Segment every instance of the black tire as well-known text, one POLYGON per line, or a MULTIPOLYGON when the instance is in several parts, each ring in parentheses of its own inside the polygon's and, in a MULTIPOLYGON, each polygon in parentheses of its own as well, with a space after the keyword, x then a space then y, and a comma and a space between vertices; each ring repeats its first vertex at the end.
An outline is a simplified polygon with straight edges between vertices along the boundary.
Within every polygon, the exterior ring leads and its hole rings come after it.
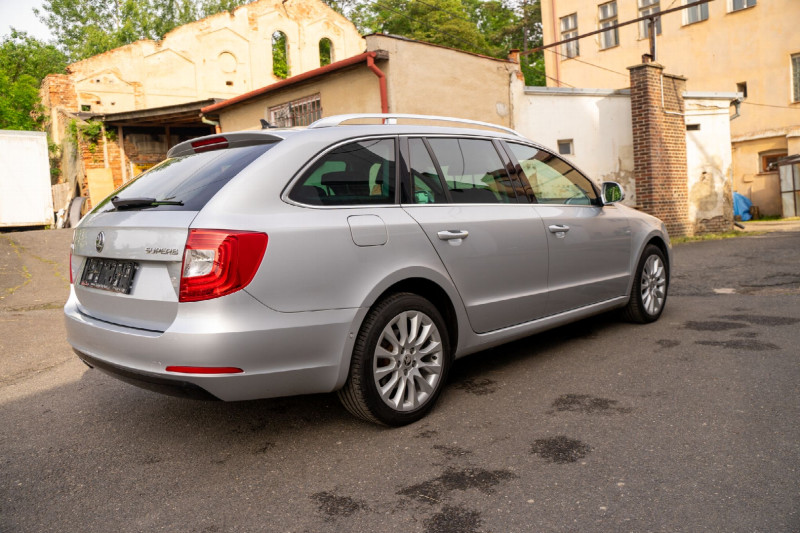
POLYGON ((446 324, 438 310, 431 302, 414 293, 397 293, 386 298, 374 306, 367 315, 356 339, 348 379, 338 395, 345 408, 354 415, 368 421, 391 426, 400 426, 415 422, 428 414, 441 394, 452 362, 452 357, 446 324), (408 342, 392 344, 391 340, 400 341, 395 335, 403 338, 399 328, 413 329, 413 324, 423 324, 418 331, 426 334, 421 343, 412 335, 407 335, 408 342), (379 383, 385 387, 386 401, 379 391, 379 383))
POLYGON ((645 248, 639 260, 633 282, 629 301, 623 312, 626 319, 632 322, 644 324, 656 321, 661 315, 666 304, 669 282, 669 266, 661 249, 649 243, 645 248))

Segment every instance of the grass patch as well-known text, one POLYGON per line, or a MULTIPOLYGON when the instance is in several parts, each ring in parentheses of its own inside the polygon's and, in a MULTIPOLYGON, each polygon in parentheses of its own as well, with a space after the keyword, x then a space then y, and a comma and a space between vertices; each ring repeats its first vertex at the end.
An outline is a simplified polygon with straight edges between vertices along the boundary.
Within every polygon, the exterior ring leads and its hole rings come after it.
POLYGON ((765 234, 768 232, 762 232, 750 231, 746 232, 742 231, 730 231, 728 232, 703 234, 694 236, 687 236, 675 237, 670 239, 672 245, 681 244, 691 242, 718 240, 733 238, 744 236, 752 236, 765 234))

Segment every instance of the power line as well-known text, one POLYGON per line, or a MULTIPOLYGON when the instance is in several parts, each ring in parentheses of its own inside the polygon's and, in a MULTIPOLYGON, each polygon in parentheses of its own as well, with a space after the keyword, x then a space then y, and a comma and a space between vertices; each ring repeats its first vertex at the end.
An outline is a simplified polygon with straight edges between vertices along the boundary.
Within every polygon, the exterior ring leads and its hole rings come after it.
POLYGON ((785 106, 766 104, 759 103, 749 102, 745 100, 741 103, 748 105, 758 106, 763 107, 767 107, 783 109, 789 109, 796 110, 800 111, 800 107, 785 106))
MULTIPOLYGON (((613 73, 617 74, 626 78, 629 78, 629 75, 624 73, 583 60, 582 60, 577 57, 570 57, 560 52, 551 49, 547 49, 542 51, 547 51, 555 54, 559 56, 579 62, 603 70, 613 73)), ((561 83, 565 83, 562 80, 561 83)))
POLYGON ((664 15, 670 13, 709 3, 714 0, 696 0, 685 5, 659 12, 616 24, 587 33, 538 47, 527 51, 521 52, 521 56, 533 53, 563 44, 575 41, 584 38, 614 30, 621 27, 647 20, 655 19, 664 15))
MULTIPOLYGON (((429 28, 433 27, 429 23, 415 19, 415 18, 378 2, 374 2, 374 5, 393 12, 406 18, 414 22, 422 24, 429 28)), ((421 0, 415 0, 415 1, 427 6, 436 11, 440 11, 446 14, 450 15, 450 19, 459 19, 468 22, 474 22, 467 18, 460 16, 454 16, 451 12, 438 7, 421 0)), ((628 78, 629 75, 574 57, 569 59, 603 70, 628 78)), ((472 44, 452 34, 439 29, 438 31, 455 39, 459 42, 472 46, 472 44)), ((569 87, 574 88, 576 87, 563 81, 544 74, 546 78, 569 87)), ((566 55, 554 50, 548 49, 548 51, 562 57, 567 57, 566 55)), ((489 50, 483 49, 488 55, 492 55, 489 50)))
POLYGON ((575 86, 571 85, 570 84, 552 77, 545 74, 544 75, 545 77, 560 84, 561 85, 565 85, 569 87, 570 88, 576 88, 575 86))

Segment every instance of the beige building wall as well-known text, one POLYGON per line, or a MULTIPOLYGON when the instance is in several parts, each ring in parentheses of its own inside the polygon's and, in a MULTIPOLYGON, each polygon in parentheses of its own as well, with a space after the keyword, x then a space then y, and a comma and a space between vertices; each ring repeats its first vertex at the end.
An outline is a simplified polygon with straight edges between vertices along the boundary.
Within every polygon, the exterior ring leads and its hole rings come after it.
MULTIPOLYGON (((386 75, 389 112, 395 113, 441 115, 483 121, 505 126, 512 126, 512 109, 509 86, 510 80, 517 71, 517 64, 511 61, 485 57, 435 45, 384 35, 366 36, 367 50, 389 59, 376 59, 376 66, 386 75)), ((379 77, 364 62, 335 72, 324 72, 298 84, 282 85, 246 100, 220 109, 218 113, 222 131, 231 131, 260 128, 259 119, 269 119, 269 108, 303 98, 319 94, 323 117, 352 113, 381 113, 379 77)))
MULTIPOLYGON (((734 189, 750 197, 763 214, 780 214, 780 200, 777 194, 778 172, 762 172, 760 154, 769 149, 791 154, 789 139, 800 134, 800 102, 793 102, 791 56, 800 53, 800 3, 796 0, 759 0, 755 6, 731 13, 731 0, 712 0, 708 5, 708 19, 688 25, 685 11, 665 14, 661 20, 662 33, 657 37, 657 61, 671 72, 686 77, 688 91, 738 91, 737 84, 747 83, 747 96, 741 105, 740 116, 731 122, 734 189)), ((621 89, 629 85, 626 67, 640 63, 642 55, 649 52, 649 40, 643 38, 639 23, 618 28, 619 46, 600 50, 601 35, 580 39, 578 57, 571 59, 563 57, 564 50, 559 47, 544 51, 548 85, 621 89)), ((606 2, 587 2, 583 0, 541 0, 544 44, 561 40, 560 18, 577 13, 577 33, 582 34, 599 29, 598 6, 606 2)), ((616 0, 619 23, 640 17, 637 0, 616 0)), ((661 10, 681 5, 677 2, 660 0, 661 10)))
POLYGON ((519 69, 514 62, 464 52, 431 44, 378 34, 366 37, 368 51, 383 50, 388 51, 390 59, 383 69, 388 77, 389 111, 399 113, 440 115, 484 121, 505 126, 512 126, 512 112, 509 94, 510 77, 519 69))
MULTIPOLYGON (((269 120, 269 108, 299 99, 319 94, 322 108, 322 116, 352 113, 380 113, 381 105, 378 77, 366 68, 366 62, 347 70, 331 74, 327 76, 273 92, 221 110, 219 115, 222 132, 261 129, 259 119, 269 120)), ((379 62, 380 67, 385 63, 379 62)))
POLYGON ((290 76, 320 67, 319 41, 326 37, 333 43, 333 61, 363 52, 365 44, 353 24, 318 0, 259 0, 228 12, 224 12, 175 29, 158 42, 146 40, 133 43, 70 65, 69 71, 77 93, 78 109, 99 113, 116 113, 129 110, 160 107, 210 98, 229 98, 279 80, 272 73, 272 34, 280 30, 287 35, 290 76))

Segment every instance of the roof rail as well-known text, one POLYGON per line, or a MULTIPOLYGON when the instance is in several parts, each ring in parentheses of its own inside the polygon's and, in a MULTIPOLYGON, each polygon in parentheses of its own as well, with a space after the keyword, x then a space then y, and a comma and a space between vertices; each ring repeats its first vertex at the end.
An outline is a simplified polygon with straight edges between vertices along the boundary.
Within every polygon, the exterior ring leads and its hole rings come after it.
POLYGON ((308 128, 320 128, 338 126, 345 122, 352 120, 365 119, 383 119, 384 123, 395 124, 397 119, 409 119, 448 122, 467 124, 491 128, 503 131, 522 138, 522 134, 510 128, 486 122, 450 117, 410 114, 393 113, 389 114, 375 113, 355 113, 349 114, 338 115, 322 118, 312 123, 308 128))

